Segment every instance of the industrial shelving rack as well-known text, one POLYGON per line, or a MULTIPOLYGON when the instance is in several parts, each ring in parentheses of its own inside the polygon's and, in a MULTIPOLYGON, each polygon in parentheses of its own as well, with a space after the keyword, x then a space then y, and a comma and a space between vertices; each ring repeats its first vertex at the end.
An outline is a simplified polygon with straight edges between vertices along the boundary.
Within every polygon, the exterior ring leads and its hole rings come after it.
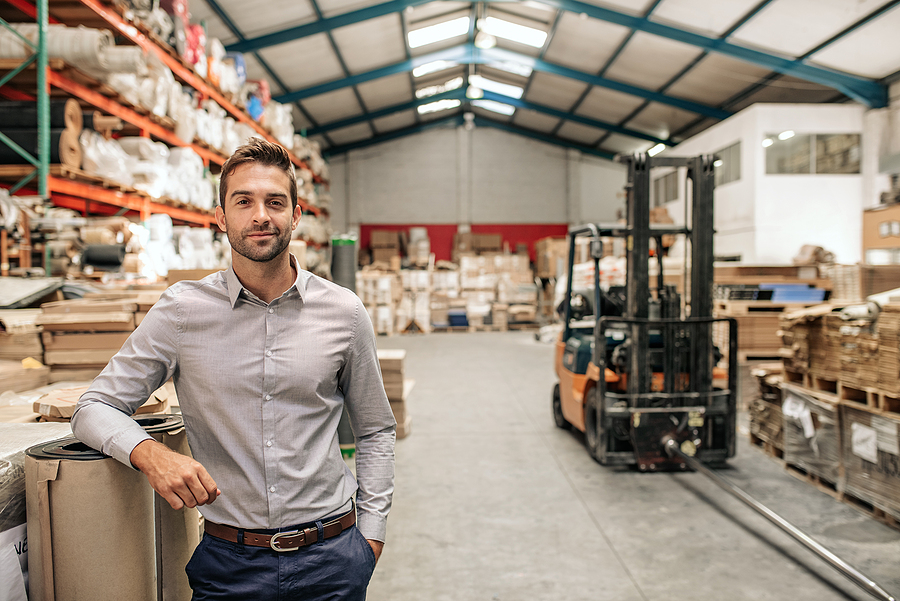
MULTIPOLYGON (((50 165, 49 104, 51 95, 72 97, 139 129, 142 136, 155 138, 172 146, 192 147, 208 167, 211 163, 221 166, 227 158, 215 150, 200 144, 178 138, 172 129, 80 81, 76 67, 48 58, 46 40, 49 22, 59 22, 72 26, 107 27, 120 37, 155 55, 170 68, 177 80, 216 102, 238 121, 249 125, 262 137, 274 142, 274 138, 242 109, 236 106, 215 87, 201 77, 169 48, 119 14, 115 7, 100 0, 38 0, 34 5, 28 0, 4 0, 10 5, 37 21, 39 34, 37 44, 29 44, 35 52, 31 57, 22 61, 0 61, 0 72, 7 71, 0 81, 0 96, 17 100, 36 100, 38 109, 38 156, 32 156, 0 131, 0 140, 26 159, 33 169, 26 168, 22 178, 10 188, 11 194, 19 191, 32 180, 36 180, 36 193, 54 204, 89 214, 92 202, 119 208, 121 213, 136 211, 143 221, 153 213, 165 213, 177 221, 196 226, 209 227, 216 224, 212 212, 164 204, 142 194, 97 185, 51 173, 50 165), (27 70, 33 70, 37 73, 35 94, 7 85, 27 70), (59 20, 50 15, 51 8, 58 8, 61 16, 59 20)), ((299 199, 304 212, 320 215, 322 210, 299 199)), ((309 168, 304 162, 292 156, 296 167, 309 168)), ((328 185, 326 181, 316 175, 314 183, 328 185)), ((11 29, 8 23, 0 17, 0 25, 11 29)))

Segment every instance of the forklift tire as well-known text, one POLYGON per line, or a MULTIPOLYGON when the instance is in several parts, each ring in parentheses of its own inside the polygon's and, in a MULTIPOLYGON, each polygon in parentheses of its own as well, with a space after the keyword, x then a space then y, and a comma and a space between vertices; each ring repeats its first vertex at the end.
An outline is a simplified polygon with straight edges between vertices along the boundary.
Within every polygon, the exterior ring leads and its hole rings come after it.
POLYGON ((600 402, 596 388, 591 388, 587 393, 585 405, 585 444, 589 453, 596 461, 601 462, 605 441, 601 435, 602 429, 600 421, 602 417, 601 414, 600 402))
POLYGON ((566 430, 571 430, 571 424, 567 421, 563 415, 561 405, 561 400, 559 384, 558 383, 554 386, 552 400, 552 407, 554 420, 557 427, 566 430))

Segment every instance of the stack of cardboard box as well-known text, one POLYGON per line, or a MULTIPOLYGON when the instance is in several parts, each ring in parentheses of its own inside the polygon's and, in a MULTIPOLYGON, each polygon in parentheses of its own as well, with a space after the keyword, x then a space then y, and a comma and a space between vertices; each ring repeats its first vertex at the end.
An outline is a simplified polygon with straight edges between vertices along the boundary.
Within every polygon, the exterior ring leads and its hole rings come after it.
POLYGON ((395 263, 399 268, 400 248, 400 233, 396 231, 386 230, 372 230, 371 234, 370 245, 373 263, 383 263, 389 265, 395 263))
POLYGON ((400 270, 403 292, 396 313, 396 328, 398 332, 415 331, 427 333, 431 330, 431 284, 432 280, 431 272, 423 270, 400 270))
POLYGON ((37 323, 43 326, 42 338, 45 351, 45 363, 50 366, 50 381, 55 382, 63 380, 89 380, 97 376, 121 347, 135 327, 135 316, 139 305, 131 300, 105 300, 79 299, 49 303, 42 305, 42 315, 37 318, 37 323))
POLYGON ((358 271, 356 278, 356 291, 367 310, 377 334, 393 334, 395 330, 396 314, 396 308, 401 299, 402 291, 400 278, 396 273, 380 271, 358 271))
POLYGON ((397 438, 402 439, 409 435, 411 428, 411 417, 407 409, 407 400, 414 384, 413 380, 405 378, 404 364, 406 356, 406 351, 401 349, 379 349, 377 352, 386 394, 390 403, 397 425, 397 438))
POLYGON ((468 254, 501 253, 504 249, 502 235, 498 234, 489 234, 459 233, 454 235, 454 242, 452 254, 452 258, 454 262, 459 262, 461 256, 468 254))
POLYGON ((40 337, 40 326, 35 322, 42 312, 38 309, 16 309, 0 311, 0 360, 17 361, 30 357, 43 363, 43 349, 40 337))
POLYGON ((877 384, 880 389, 887 393, 900 395, 900 304, 888 303, 882 309, 877 321, 877 338, 879 343, 878 354, 878 377, 877 384))
POLYGON ((409 230, 409 239, 407 247, 407 252, 410 264, 421 267, 427 266, 429 262, 431 253, 430 239, 426 228, 420 227, 411 227, 409 230))

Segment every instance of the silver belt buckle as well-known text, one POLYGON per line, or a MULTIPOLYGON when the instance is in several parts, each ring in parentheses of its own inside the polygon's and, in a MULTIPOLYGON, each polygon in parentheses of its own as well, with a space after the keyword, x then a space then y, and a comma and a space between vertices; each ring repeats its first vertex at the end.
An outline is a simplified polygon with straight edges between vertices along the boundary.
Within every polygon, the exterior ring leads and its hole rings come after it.
POLYGON ((273 534, 270 541, 270 546, 274 551, 281 552, 287 552, 297 550, 301 547, 300 546, 288 548, 281 548, 277 546, 277 541, 280 537, 284 537, 293 536, 299 534, 304 534, 299 530, 294 531, 284 532, 273 534))

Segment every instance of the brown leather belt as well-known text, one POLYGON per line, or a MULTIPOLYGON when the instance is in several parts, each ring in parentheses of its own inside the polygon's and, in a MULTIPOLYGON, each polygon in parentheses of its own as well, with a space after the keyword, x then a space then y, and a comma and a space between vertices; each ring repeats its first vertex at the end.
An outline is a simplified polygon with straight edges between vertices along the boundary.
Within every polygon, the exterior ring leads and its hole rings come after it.
MULTIPOLYGON (((282 532, 274 534, 262 534, 244 530, 243 535, 243 540, 239 542, 238 529, 230 526, 205 521, 205 532, 215 537, 234 543, 242 543, 249 546, 269 548, 279 552, 292 551, 318 542, 318 529, 314 526, 305 529, 282 532)), ((323 524, 324 539, 335 537, 354 525, 356 521, 355 511, 352 510, 337 519, 323 524)))

